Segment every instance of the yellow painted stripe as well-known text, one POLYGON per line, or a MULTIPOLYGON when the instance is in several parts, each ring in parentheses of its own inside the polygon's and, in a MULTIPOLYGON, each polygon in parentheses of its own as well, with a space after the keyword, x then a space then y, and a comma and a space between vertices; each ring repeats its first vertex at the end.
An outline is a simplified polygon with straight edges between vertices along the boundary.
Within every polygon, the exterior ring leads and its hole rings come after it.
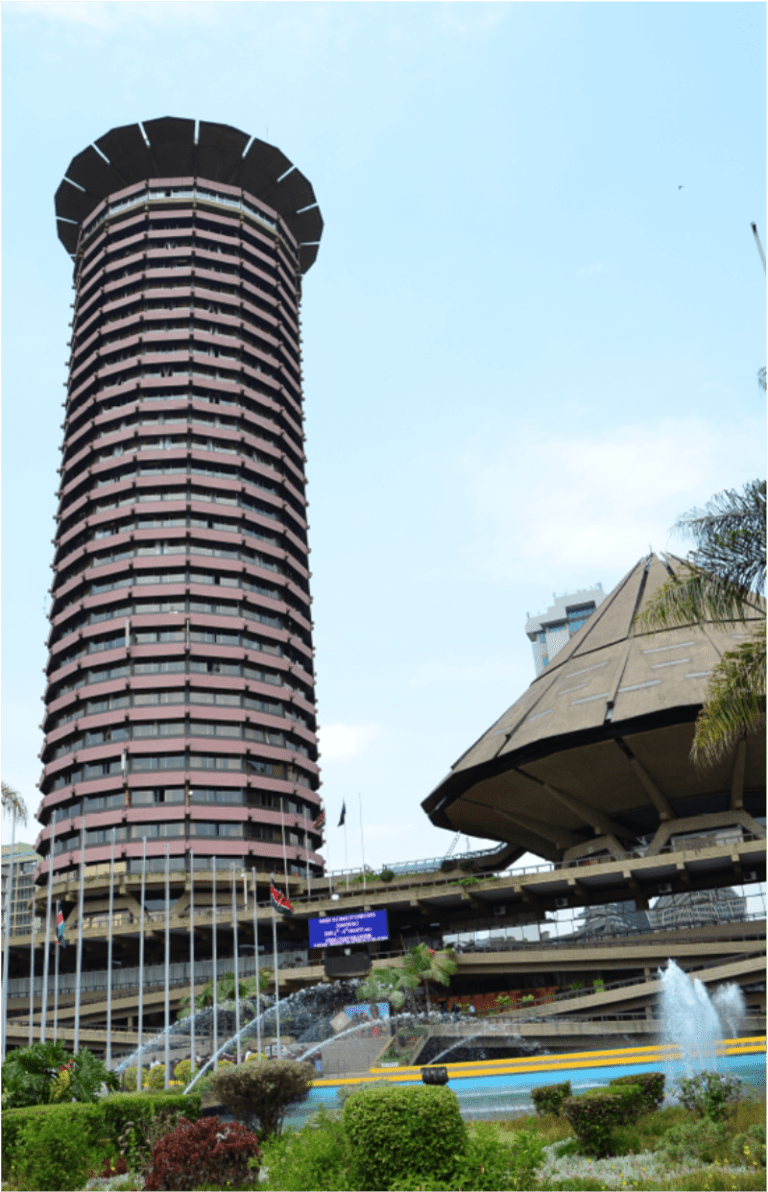
MULTIPOLYGON (((510 1075, 563 1070, 581 1066, 600 1067, 670 1061, 679 1057, 680 1047, 655 1045, 636 1048, 611 1049, 598 1052, 583 1052, 541 1057, 536 1060, 525 1058, 506 1060, 474 1061, 443 1065, 455 1079, 499 1075, 510 1075)), ((313 1082, 314 1087, 326 1087, 350 1084, 370 1083, 383 1080, 395 1083, 412 1081, 421 1077, 421 1066, 369 1070, 370 1075, 361 1077, 321 1078, 313 1082)), ((736 1055, 759 1054, 765 1050, 766 1036, 756 1036, 737 1040, 723 1040, 718 1048, 719 1055, 736 1055)))

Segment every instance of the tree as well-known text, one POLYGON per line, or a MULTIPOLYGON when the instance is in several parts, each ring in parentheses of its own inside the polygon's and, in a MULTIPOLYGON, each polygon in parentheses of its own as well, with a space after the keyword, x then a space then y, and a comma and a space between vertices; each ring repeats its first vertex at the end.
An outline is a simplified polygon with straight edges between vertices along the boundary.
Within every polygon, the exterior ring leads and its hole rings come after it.
POLYGON ((28 818, 27 808, 19 792, 3 781, 1 785, 2 791, 2 810, 11 815, 13 819, 26 825, 28 818))
POLYGON ((357 998, 361 1001, 371 1001, 388 1000, 396 1010, 401 1010, 407 998, 411 999, 416 990, 423 984, 429 1008, 429 982, 435 982, 447 987, 457 967, 452 952, 448 949, 436 952, 423 943, 411 948, 404 957, 402 966, 388 966, 373 970, 357 988, 357 998))
MULTIPOLYGON (((766 577, 766 481, 754 481, 747 484, 743 493, 729 490, 714 496, 703 511, 695 509, 681 516, 673 528, 692 538, 695 544, 684 570, 669 579, 635 621, 635 631, 663 629, 707 622, 719 627, 764 617, 764 607, 757 597, 764 597, 766 577)), ((732 752, 739 740, 765 725, 766 637, 764 618, 748 639, 733 650, 726 651, 713 670, 701 712, 698 718, 690 758, 700 767, 713 765, 732 752)))
MULTIPOLYGON (((217 1002, 220 1008, 226 1003, 234 1003, 236 996, 234 972, 228 971, 219 980, 217 988, 217 1002)), ((195 1010, 201 1010, 214 1006, 213 990, 213 981, 209 981, 195 998, 195 1010)), ((257 998, 256 977, 249 979, 240 979, 238 983, 239 997, 241 1001, 257 998)), ((259 968, 259 994, 264 995, 272 976, 272 970, 267 968, 259 968)), ((186 996, 179 999, 178 1017, 180 1019, 190 1014, 190 997, 186 996)))
POLYGON ((213 1092, 227 1107, 238 1121, 242 1121, 250 1130, 257 1130, 262 1138, 281 1133, 285 1112, 289 1105, 305 1100, 315 1077, 315 1071, 311 1063, 286 1060, 275 1060, 250 1063, 216 1073, 211 1079, 213 1092))

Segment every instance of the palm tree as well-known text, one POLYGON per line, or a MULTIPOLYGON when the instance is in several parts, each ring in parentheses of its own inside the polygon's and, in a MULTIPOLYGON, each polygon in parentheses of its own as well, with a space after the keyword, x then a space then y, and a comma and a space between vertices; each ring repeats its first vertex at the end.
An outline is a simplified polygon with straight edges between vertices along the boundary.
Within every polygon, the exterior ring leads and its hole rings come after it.
POLYGON ((24 801, 18 791, 11 787, 6 783, 2 781, 1 788, 2 810, 11 815, 14 821, 22 823, 26 825, 28 817, 27 809, 24 801))
MULTIPOLYGON (((216 991, 218 1007, 228 1002, 233 1004, 236 999, 236 989, 234 973, 230 971, 223 974, 218 983, 216 991)), ((195 1010, 201 1010, 214 1006, 214 993, 213 982, 211 979, 194 999, 195 1010)), ((237 986, 237 994, 241 1001, 257 997, 256 977, 248 979, 239 979, 237 986)), ((261 968, 259 972, 259 993, 262 994, 269 984, 272 973, 271 969, 261 968)), ((190 1013, 190 999, 188 995, 179 999, 178 1019, 181 1019, 190 1013)))
MULTIPOLYGON (((673 528, 686 534, 696 543, 684 571, 668 580, 635 622, 635 631, 662 629, 706 622, 722 628, 736 621, 744 623, 765 611, 757 597, 764 597, 766 577, 766 481, 754 481, 747 484, 742 494, 731 490, 715 495, 703 511, 695 509, 680 517, 673 528)), ((697 719, 691 758, 700 767, 713 765, 732 751, 740 739, 765 725, 766 631, 764 619, 750 638, 735 649, 726 651, 713 670, 702 710, 697 719)))
POLYGON ((402 1009, 407 996, 410 1000, 416 991, 423 983, 429 1010, 429 981, 448 986, 457 967, 450 949, 435 952, 423 943, 411 948, 404 957, 402 966, 388 966, 374 970, 357 988, 357 998, 361 1001, 389 1000, 396 1010, 402 1009))

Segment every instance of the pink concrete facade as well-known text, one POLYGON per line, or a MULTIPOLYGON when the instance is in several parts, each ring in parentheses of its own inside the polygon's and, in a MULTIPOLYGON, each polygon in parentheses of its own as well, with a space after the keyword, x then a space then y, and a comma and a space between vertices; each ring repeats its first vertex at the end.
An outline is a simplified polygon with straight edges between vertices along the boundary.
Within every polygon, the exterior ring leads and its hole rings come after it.
MULTIPOLYGON (((295 232, 306 225, 305 212, 289 217, 244 187, 190 175, 133 182, 84 207, 78 192, 57 191, 60 236, 73 251, 75 292, 52 588, 40 818, 44 826, 37 843, 45 876, 55 816, 54 870, 59 873, 80 865, 80 827, 85 820, 85 863, 108 860, 113 828, 117 829, 117 856, 135 870, 144 846, 156 870, 167 853, 236 859, 263 872, 283 862, 283 826, 291 871, 322 873, 321 834, 313 826, 320 810, 307 534, 299 307, 302 275, 314 260, 317 246, 300 243, 295 232)), ((260 166, 252 151, 247 162, 254 178, 260 166)), ((281 196, 286 190, 282 178, 270 188, 281 196)))

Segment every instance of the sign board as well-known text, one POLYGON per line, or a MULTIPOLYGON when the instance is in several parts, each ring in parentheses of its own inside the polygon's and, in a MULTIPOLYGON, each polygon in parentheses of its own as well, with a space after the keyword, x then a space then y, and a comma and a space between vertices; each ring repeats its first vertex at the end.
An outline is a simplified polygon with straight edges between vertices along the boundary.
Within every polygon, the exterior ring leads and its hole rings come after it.
POLYGON ((309 944, 311 948, 318 947, 343 946, 361 943, 388 940, 387 913, 385 909, 357 914, 313 919, 309 919, 309 944))

